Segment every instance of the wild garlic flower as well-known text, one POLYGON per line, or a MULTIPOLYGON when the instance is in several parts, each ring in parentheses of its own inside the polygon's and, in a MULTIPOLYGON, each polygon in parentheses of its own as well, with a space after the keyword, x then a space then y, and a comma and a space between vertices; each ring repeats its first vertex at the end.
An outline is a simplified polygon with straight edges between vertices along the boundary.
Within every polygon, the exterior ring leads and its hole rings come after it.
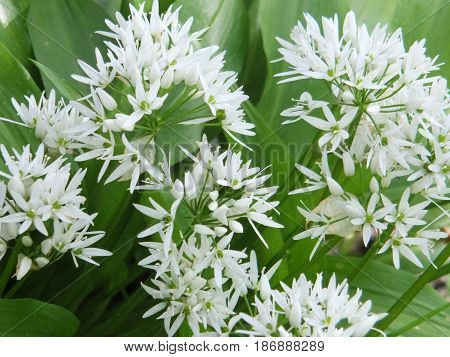
POLYGON ((60 157, 51 162, 49 157, 44 154, 44 145, 40 145, 35 154, 31 153, 29 146, 24 147, 22 154, 14 150, 12 156, 2 144, 1 151, 6 170, 0 172, 0 260, 5 253, 7 247, 18 246, 20 251, 17 267, 16 276, 18 280, 22 278, 31 270, 37 270, 54 261, 69 250, 77 266, 77 259, 81 259, 97 265, 91 258, 98 256, 107 256, 112 253, 104 250, 90 247, 104 236, 104 232, 88 232, 96 215, 89 215, 84 210, 85 197, 81 195, 81 183, 87 170, 80 170, 71 176, 70 164, 64 164, 64 160, 60 157))
MULTIPOLYGON (((344 191, 336 181, 327 181, 335 183, 331 187, 325 184, 326 180, 324 172, 317 173, 299 165, 300 171, 309 178, 305 181, 311 186, 293 191, 292 193, 301 193, 325 189, 331 194, 319 203, 312 211, 306 208, 298 207, 299 212, 306 220, 306 228, 292 238, 296 240, 309 238, 318 240, 310 255, 311 260, 320 245, 328 236, 346 237, 357 234, 361 235, 364 245, 368 246, 370 242, 377 245, 377 250, 379 254, 386 252, 390 247, 393 252, 393 261, 396 268, 400 267, 400 254, 419 267, 424 267, 411 248, 417 246, 419 251, 431 262, 431 255, 436 240, 447 237, 447 233, 428 229, 424 217, 427 213, 426 208, 430 205, 430 201, 422 196, 418 204, 410 205, 411 190, 408 186, 404 191, 398 204, 392 201, 380 191, 380 187, 375 177, 372 178, 368 192, 360 198, 349 192, 344 191), (316 183, 312 182, 311 178, 315 179, 316 183), (322 182, 321 186, 316 184, 322 182)), ((447 215, 445 211, 441 216, 447 215)))
POLYGON ((291 32, 291 42, 280 39, 282 59, 290 65, 291 70, 277 75, 289 77, 284 82, 310 78, 324 81, 329 87, 333 98, 331 102, 314 101, 309 93, 303 93, 299 104, 281 114, 289 117, 296 116, 295 121, 304 120, 324 133, 318 141, 322 150, 342 158, 345 152, 354 162, 366 164, 373 172, 384 178, 384 183, 389 186, 391 178, 408 177, 411 182, 423 177, 422 182, 414 184, 414 192, 423 192, 433 187, 440 194, 449 193, 445 183, 448 178, 448 135, 449 121, 448 116, 449 98, 446 80, 439 76, 432 76, 431 72, 437 71, 436 58, 432 59, 425 55, 425 41, 416 42, 406 51, 400 28, 392 34, 386 34, 387 26, 377 25, 371 34, 365 25, 357 26, 354 13, 350 11, 346 16, 341 34, 337 17, 322 19, 323 33, 311 15, 305 14, 306 26, 299 22, 291 32))
POLYGON ((36 135, 50 150, 61 153, 81 151, 75 160, 80 161, 96 159, 104 162, 98 177, 99 181, 105 174, 110 164, 116 162, 115 168, 109 175, 105 182, 130 180, 130 191, 133 192, 141 174, 152 171, 152 166, 158 169, 155 146, 164 144, 158 141, 158 134, 163 130, 174 130, 175 125, 181 129, 187 125, 198 125, 219 126, 234 140, 247 147, 236 135, 253 136, 254 125, 245 121, 242 103, 248 99, 241 88, 236 88, 237 73, 224 70, 225 52, 219 53, 217 45, 198 49, 199 38, 207 29, 191 33, 192 17, 183 24, 179 20, 179 8, 173 11, 171 6, 165 13, 160 15, 158 1, 153 1, 151 13, 144 13, 144 3, 138 9, 130 5, 131 15, 126 19, 117 11, 116 16, 117 23, 105 20, 110 31, 98 33, 106 37, 107 52, 105 57, 96 47, 96 67, 79 60, 79 64, 85 75, 72 75, 75 80, 90 86, 90 94, 68 104, 61 100, 56 102, 54 90, 47 99, 44 93, 38 103, 33 96, 26 98, 28 104, 20 104, 13 98, 13 103, 21 120, 29 127, 35 129, 36 135))
POLYGON ((206 29, 190 34, 193 18, 188 19, 184 24, 179 21, 179 9, 173 10, 171 6, 166 13, 160 15, 158 1, 154 1, 151 12, 145 14, 143 3, 138 9, 130 5, 131 15, 126 20, 120 13, 116 14, 117 23, 106 20, 109 31, 98 33, 106 37, 107 55, 103 55, 96 49, 97 64, 93 67, 79 60, 84 76, 73 74, 73 78, 91 87, 91 95, 71 104, 99 129, 94 134, 97 139, 97 147, 94 141, 83 147, 85 153, 78 157, 79 161, 94 158, 105 161, 107 166, 116 160, 119 164, 106 181, 131 180, 130 191, 135 189, 138 176, 153 166, 157 167, 155 145, 158 145, 158 134, 161 130, 186 125, 199 125, 220 126, 231 137, 245 146, 234 134, 253 135, 253 124, 245 122, 241 104, 248 98, 240 88, 234 89, 238 74, 224 70, 224 52, 218 53, 218 46, 198 48, 199 39, 206 29))
POLYGON ((27 104, 20 104, 13 97, 12 102, 17 112, 19 117, 24 124, 35 131, 36 136, 48 149, 51 154, 57 155, 61 154, 72 153, 78 149, 92 146, 96 147, 104 145, 105 141, 102 137, 99 137, 94 134, 98 129, 99 125, 92 121, 76 108, 65 103, 62 99, 57 102, 55 91, 51 90, 48 99, 43 92, 38 102, 33 95, 26 97, 27 104))
POLYGON ((317 275, 315 283, 308 281, 303 274, 298 279, 294 279, 291 286, 281 283, 283 290, 271 289, 269 280, 265 278, 265 289, 260 291, 254 302, 251 314, 241 313, 242 321, 246 322, 247 330, 237 330, 238 334, 253 336, 274 336, 307 337, 364 336, 372 329, 376 322, 383 318, 384 314, 371 314, 371 301, 360 302, 362 291, 358 289, 353 296, 349 296, 349 287, 345 279, 342 283, 337 284, 335 274, 331 277, 327 287, 323 286, 321 273, 317 275))
POLYGON ((276 75, 284 78, 280 83, 308 79, 321 80, 329 89, 332 100, 315 100, 310 93, 302 93, 295 106, 282 112, 283 116, 290 117, 283 125, 303 120, 318 130, 318 145, 322 153, 319 172, 303 165, 296 166, 306 178, 306 186, 295 190, 291 194, 325 190, 330 193, 311 213, 302 208, 301 212, 307 219, 307 229, 297 235, 296 239, 318 238, 318 244, 331 234, 343 236, 360 232, 365 246, 372 239, 383 245, 382 252, 393 246, 394 264, 399 267, 399 253, 419 266, 423 265, 408 248, 420 243, 420 251, 428 258, 434 241, 444 235, 436 231, 419 240, 407 240, 421 234, 428 206, 435 205, 448 215, 438 201, 448 201, 449 159, 449 97, 446 79, 433 74, 439 67, 434 59, 426 57, 425 41, 415 42, 409 49, 405 49, 400 28, 389 35, 386 26, 377 25, 370 33, 365 25, 357 26, 354 13, 349 11, 340 30, 337 14, 332 18, 322 18, 322 27, 308 14, 304 15, 306 24, 298 23, 291 32, 291 42, 278 38, 282 60, 289 64, 290 70, 276 75), (372 174, 374 179, 361 198, 343 190, 343 178, 336 169, 341 169, 349 181, 358 174, 372 174), (400 181, 405 185, 404 196, 399 200, 388 190, 392 183, 400 181), (336 211, 321 212, 331 201, 342 208, 336 211), (331 171, 328 166, 328 160, 341 161, 331 171), (356 231, 344 229, 350 223, 356 231), (337 223, 330 231, 331 222, 337 223))
MULTIPOLYGON (((234 250, 231 245, 235 233, 231 232, 221 237, 198 233, 193 233, 177 244, 171 243, 167 251, 164 241, 164 233, 160 234, 162 242, 145 242, 140 245, 147 247, 150 255, 139 262, 140 265, 153 271, 153 278, 147 283, 142 285, 146 292, 157 300, 161 300, 144 314, 144 318, 158 314, 158 319, 163 319, 166 331, 169 336, 173 336, 185 321, 194 336, 226 336, 234 334, 234 327, 241 317, 236 313, 239 304, 243 304, 247 294, 251 291, 256 292, 264 290, 254 251, 250 252, 250 260, 244 251, 234 250)), ((281 262, 279 262, 266 272, 262 268, 262 274, 266 279, 270 279, 276 271, 281 262)))
POLYGON ((144 289, 155 299, 162 301, 146 312, 143 317, 145 318, 161 312, 158 318, 163 319, 166 331, 169 336, 173 336, 185 320, 195 336, 210 329, 219 335, 227 326, 226 322, 234 313, 234 309, 240 293, 239 287, 246 277, 245 270, 240 265, 241 259, 246 257, 245 252, 232 251, 229 246, 233 233, 228 234, 217 241, 213 237, 194 233, 178 247, 172 242, 167 253, 163 243, 150 242, 141 244, 149 248, 150 256, 142 260, 139 264, 155 271, 155 276, 151 281, 151 286, 143 284, 144 289))
MULTIPOLYGON (((189 171, 185 172, 183 181, 176 179, 173 183, 170 178, 165 180, 170 183, 169 188, 174 200, 170 212, 150 198, 151 207, 136 205, 136 209, 159 222, 144 231, 138 236, 145 237, 157 232, 164 233, 166 251, 172 239, 173 225, 179 209, 186 209, 193 217, 192 223, 182 236, 189 236, 192 232, 220 237, 230 232, 243 233, 245 222, 249 223, 263 243, 268 246, 258 229, 257 225, 275 228, 284 227, 270 218, 270 212, 277 209, 278 201, 270 201, 271 197, 276 193, 277 187, 265 187, 264 183, 270 178, 271 174, 264 174, 264 170, 257 167, 251 167, 251 161, 243 162, 240 152, 234 152, 230 149, 221 152, 219 146, 215 149, 208 142, 206 136, 203 136, 203 140, 197 143, 200 152, 196 157, 183 149, 188 157, 193 161, 193 168, 189 171)), ((149 189, 147 184, 138 188, 149 189)))

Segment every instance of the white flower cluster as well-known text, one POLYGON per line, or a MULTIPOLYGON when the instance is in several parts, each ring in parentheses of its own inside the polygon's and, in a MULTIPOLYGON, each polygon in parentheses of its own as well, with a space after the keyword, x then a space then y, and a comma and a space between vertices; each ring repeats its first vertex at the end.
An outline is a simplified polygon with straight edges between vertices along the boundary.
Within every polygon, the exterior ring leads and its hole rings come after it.
POLYGON ((315 337, 337 337, 364 336, 372 329, 376 322, 383 318, 385 314, 371 314, 371 301, 360 302, 362 293, 359 289, 351 298, 348 293, 349 286, 345 280, 336 286, 336 278, 334 274, 330 279, 327 287, 323 287, 321 273, 317 277, 315 283, 309 282, 303 274, 297 280, 293 280, 292 287, 282 283, 283 291, 270 289, 269 278, 263 275, 259 297, 255 296, 253 316, 241 313, 241 317, 248 325, 248 330, 237 330, 238 333, 251 336, 315 337))
MULTIPOLYGON (((157 318, 163 319, 166 331, 169 336, 173 336, 178 330, 185 320, 194 335, 214 335, 225 336, 230 334, 234 326, 241 318, 235 312, 238 302, 252 290, 259 290, 259 276, 255 252, 251 251, 250 260, 246 260, 247 254, 243 251, 237 251, 230 248, 230 244, 234 233, 230 233, 220 238, 209 235, 193 233, 188 239, 182 241, 179 247, 173 242, 166 253, 163 243, 151 242, 141 244, 149 249, 150 256, 142 260, 139 264, 155 271, 155 277, 151 280, 152 286, 142 284, 147 293, 157 300, 163 300, 146 312, 142 317, 146 318, 163 311, 157 318)), ((279 264, 277 264, 267 272, 267 276, 272 276, 279 264)))
MULTIPOLYGON (((264 187, 263 184, 270 178, 271 174, 263 174, 263 170, 257 167, 251 167, 250 161, 244 163, 241 158, 241 152, 234 152, 230 149, 220 152, 220 148, 213 149, 204 135, 203 140, 197 143, 200 152, 196 158, 185 150, 185 152, 193 162, 193 168, 189 171, 185 172, 183 181, 176 179, 173 183, 170 177, 165 174, 170 174, 168 165, 157 175, 171 191, 174 201, 169 212, 150 197, 151 207, 139 205, 135 205, 139 211, 159 222, 140 233, 138 237, 142 238, 159 232, 166 248, 166 252, 171 243, 177 211, 181 206, 190 214, 193 219, 190 229, 182 235, 187 237, 194 232, 198 234, 216 237, 221 237, 230 232, 235 233, 243 233, 244 229, 242 221, 246 220, 253 228, 267 248, 267 244, 254 223, 273 228, 284 228, 267 215, 270 211, 275 210, 279 201, 268 201, 277 192, 277 187, 264 187)), ((162 184, 147 179, 144 185, 138 188, 149 189, 161 188, 162 184)))
POLYGON ((319 145, 323 156, 318 173, 304 166, 298 165, 299 170, 307 177, 307 187, 291 192, 293 194, 328 188, 332 195, 312 212, 300 209, 313 227, 298 235, 297 239, 309 236, 323 240, 326 234, 346 235, 361 231, 366 247, 371 237, 379 234, 380 253, 392 247, 394 264, 399 267, 399 253, 419 266, 423 266, 410 248, 415 246, 429 259, 434 240, 446 237, 446 233, 425 230, 423 217, 427 214, 426 208, 431 202, 442 210, 444 215, 449 215, 436 201, 447 201, 450 157, 449 144, 449 98, 446 79, 430 74, 437 69, 436 60, 425 56, 425 41, 416 42, 406 51, 400 28, 390 35, 378 24, 370 34, 365 24, 357 27, 354 12, 349 12, 346 16, 341 34, 337 17, 322 19, 322 29, 310 15, 305 14, 306 27, 299 22, 291 32, 291 42, 280 39, 282 59, 290 65, 290 71, 278 74, 287 78, 280 82, 288 82, 310 78, 323 81, 329 87, 332 99, 328 101, 314 100, 310 93, 303 93, 294 107, 284 111, 282 115, 293 118, 284 123, 291 123, 303 120, 319 130, 319 145), (372 196, 356 198, 342 189, 343 177, 328 168, 328 154, 342 161, 342 171, 348 178, 368 169, 374 176, 371 185, 372 196), (394 181, 405 185, 403 196, 398 202, 388 194, 388 189, 394 181))
MULTIPOLYGON (((193 168, 185 173, 183 182, 178 179, 173 182, 170 177, 163 176, 169 172, 168 166, 160 173, 162 180, 170 190, 174 201, 169 211, 150 198, 151 207, 140 205, 135 205, 139 211, 158 222, 138 235, 142 239, 158 232, 162 242, 141 243, 149 248, 150 256, 142 260, 139 264, 154 270, 156 274, 152 282, 155 287, 144 286, 147 292, 156 299, 164 300, 146 313, 144 318, 165 309, 165 312, 159 317, 164 319, 166 330, 170 337, 175 333, 186 318, 193 333, 198 336, 201 331, 206 332, 209 325, 217 334, 226 333, 230 327, 226 321, 233 315, 239 297, 246 295, 249 289, 254 289, 257 282, 256 254, 252 253, 251 263, 243 261, 248 255, 243 251, 237 251, 230 248, 233 235, 244 232, 244 226, 240 221, 246 219, 264 243, 267 245, 256 227, 255 223, 270 227, 279 228, 283 227, 267 215, 271 211, 279 204, 268 200, 276 193, 276 187, 264 187, 263 184, 270 178, 270 174, 263 175, 260 169, 242 161, 240 152, 236 153, 230 149, 220 152, 220 148, 213 149, 204 135, 202 142, 198 142, 199 153, 197 158, 186 152, 193 162, 193 168), (185 210, 192 219, 188 229, 175 238, 173 234, 181 208, 185 210)), ((147 181, 141 189, 154 189, 163 187, 156 183, 147 181)), ((272 269, 273 273, 277 266, 272 269)))
POLYGON ((50 153, 56 155, 60 154, 63 155, 72 153, 79 149, 87 147, 93 147, 102 146, 105 142, 101 137, 97 137, 92 134, 100 127, 81 113, 71 105, 66 105, 63 99, 57 101, 55 91, 51 90, 47 99, 44 92, 38 102, 34 96, 26 97, 27 104, 19 104, 13 97, 12 102, 20 118, 26 126, 33 129, 37 138, 44 144, 50 153))
POLYGON ((80 185, 87 171, 80 170, 72 177, 70 171, 70 164, 65 164, 63 159, 59 158, 50 163, 50 158, 44 154, 44 145, 40 146, 35 155, 30 152, 30 146, 24 147, 22 154, 13 149, 14 156, 10 154, 2 144, 1 151, 6 167, 6 171, 0 171, 0 239, 0 261, 10 247, 19 251, 16 275, 17 280, 22 278, 31 270, 39 269, 61 257, 65 253, 70 251, 76 266, 78 266, 77 259, 81 259, 93 264, 97 264, 92 258, 98 256, 109 256, 109 252, 102 249, 89 247, 104 237, 104 232, 88 232, 96 214, 92 215, 85 214, 83 205, 86 199, 81 195, 80 185))
MULTIPOLYGON (((249 162, 243 163, 239 154, 228 150, 221 153, 218 148, 214 151, 205 136, 198 144, 199 152, 197 157, 189 155, 194 162, 193 170, 186 172, 183 182, 165 177, 162 181, 167 182, 174 199, 171 209, 167 210, 150 197, 151 207, 136 205, 137 210, 158 221, 140 234, 140 239, 159 232, 162 241, 140 243, 149 249, 149 256, 140 261, 140 265, 153 270, 155 274, 150 286, 143 284, 144 289, 156 300, 162 300, 145 313, 144 318, 162 312, 158 317, 164 320, 165 329, 169 336, 174 335, 185 321, 194 335, 255 335, 296 334, 300 336, 345 335, 365 335, 382 315, 369 315, 370 303, 359 306, 360 291, 349 301, 345 282, 336 288, 334 276, 328 289, 322 289, 318 280, 314 288, 302 276, 285 295, 270 290, 269 281, 278 268, 281 262, 276 263, 270 270, 259 273, 255 252, 251 251, 249 259, 245 251, 234 250, 231 246, 234 235, 243 232, 244 227, 238 220, 246 218, 263 242, 267 245, 256 227, 255 222, 273 228, 283 228, 267 215, 279 203, 267 201, 276 191, 276 187, 263 188, 263 184, 271 175, 261 175, 259 168, 252 168, 249 162), (173 237, 178 213, 183 205, 193 220, 186 232, 177 238, 173 237), (279 312, 275 297, 288 316, 296 319, 289 328, 277 323, 279 312), (253 316, 251 307, 247 306, 248 314, 239 314, 235 311, 242 311, 243 300, 248 303, 247 295, 255 294, 255 308, 258 312, 253 316), (281 303, 286 295, 299 300, 294 303, 281 303), (346 328, 341 327, 340 320, 348 319, 346 328), (302 308, 297 310, 297 303, 301 303, 302 308)), ((141 189, 162 189, 158 183, 147 182, 141 189)))
POLYGON ((246 146, 233 134, 254 135, 253 124, 245 122, 241 104, 248 98, 240 88, 234 89, 237 79, 237 73, 224 70, 224 52, 218 53, 218 46, 195 49, 199 39, 206 29, 190 34, 193 18, 183 24, 179 22, 179 9, 172 11, 171 6, 164 15, 160 15, 158 1, 154 1, 150 14, 144 13, 144 3, 137 9, 130 5, 131 15, 127 20, 120 13, 116 14, 117 24, 105 20, 110 32, 98 32, 109 40, 104 42, 108 48, 106 60, 97 48, 95 51, 97 63, 95 68, 82 61, 78 61, 86 76, 73 75, 74 79, 90 86, 91 94, 67 105, 63 102, 55 103, 54 91, 47 100, 43 96, 38 104, 34 97, 27 98, 28 105, 14 103, 20 117, 25 124, 36 129, 36 133, 50 149, 58 149, 63 154, 69 149, 78 149, 85 152, 77 157, 78 161, 97 159, 105 162, 98 178, 101 179, 111 161, 118 161, 119 165, 110 175, 106 182, 131 179, 130 190, 133 191, 140 175, 152 169, 155 159, 155 140, 160 130, 179 125, 200 125, 219 126, 235 140, 246 146))

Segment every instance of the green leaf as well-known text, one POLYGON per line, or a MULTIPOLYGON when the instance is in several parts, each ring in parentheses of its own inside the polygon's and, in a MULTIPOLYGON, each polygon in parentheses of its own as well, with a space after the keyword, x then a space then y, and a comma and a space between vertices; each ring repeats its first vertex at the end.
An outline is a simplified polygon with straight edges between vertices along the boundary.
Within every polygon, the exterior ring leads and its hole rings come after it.
MULTIPOLYGON (((99 30, 105 30, 106 26, 103 21, 109 17, 98 5, 91 0, 78 1, 74 0, 32 0, 28 15, 28 27, 34 52, 38 62, 52 70, 66 81, 72 81, 71 74, 83 74, 77 63, 77 58, 91 64, 95 64, 95 46, 104 49, 103 37, 94 33, 99 30)), ((88 86, 74 81, 74 87, 84 93, 88 92, 88 86)), ((47 91, 53 88, 51 81, 44 75, 44 84, 47 91)))
POLYGON ((69 311, 59 306, 31 299, 19 299, 15 300, 5 299, 0 299, 0 336, 19 337, 27 337, 72 336, 76 333, 79 323, 78 319, 69 311))
MULTIPOLYGON (((0 44, 0 117, 19 121, 15 110, 11 102, 12 97, 16 98, 19 102, 23 100, 25 95, 35 95, 38 99, 40 95, 38 88, 24 66, 9 52, 7 48, 0 44)), ((28 128, 10 123, 0 121, 0 143, 5 145, 9 148, 13 147, 17 148, 30 143, 34 145, 38 142, 35 137, 28 128)))
MULTIPOLYGON (((160 131, 157 135, 155 140, 158 152, 156 152, 157 158, 161 156, 159 148, 163 149, 167 156, 171 155, 171 164, 173 165, 179 162, 186 157, 185 153, 179 149, 180 145, 190 152, 194 152, 197 148, 196 141, 201 140, 202 130, 202 125, 191 125, 187 126, 183 125, 178 125, 173 127, 169 126, 160 130, 160 131)), ((158 163, 163 161, 157 159, 158 163)))
POLYGON ((201 46, 212 45, 218 45, 221 50, 226 50, 226 68, 239 72, 243 65, 248 41, 248 23, 247 10, 242 0, 178 0, 173 4, 174 8, 182 6, 180 13, 181 18, 185 21, 192 16, 194 20, 192 31, 196 31, 205 28, 210 28, 202 37, 201 46))
POLYGON ((31 68, 28 58, 32 56, 32 49, 30 40, 27 32, 25 12, 26 4, 19 1, 7 0, 2 0, 0 3, 0 43, 7 47, 12 54, 24 65, 31 68))
POLYGON ((106 13, 112 18, 114 17, 116 12, 121 10, 122 4, 122 0, 95 0, 95 1, 99 6, 103 8, 106 13))
POLYGON ((249 23, 249 38, 245 60, 240 76, 240 78, 244 88, 244 92, 248 95, 253 103, 257 103, 261 97, 266 77, 266 73, 268 64, 264 52, 261 30, 258 23, 256 14, 257 14, 260 3, 259 1, 253 1, 248 11, 249 23))
POLYGON ((55 72, 49 68, 42 64, 36 61, 31 60, 40 71, 45 77, 61 95, 67 99, 72 100, 76 100, 82 97, 82 95, 73 85, 73 81, 69 83, 68 81, 62 78, 55 72))

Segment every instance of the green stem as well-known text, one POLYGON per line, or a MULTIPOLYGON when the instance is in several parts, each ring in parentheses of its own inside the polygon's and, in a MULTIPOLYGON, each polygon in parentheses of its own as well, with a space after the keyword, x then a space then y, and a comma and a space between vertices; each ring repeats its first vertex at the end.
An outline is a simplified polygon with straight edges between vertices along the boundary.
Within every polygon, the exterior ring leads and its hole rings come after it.
MULTIPOLYGON (((388 316, 379 322, 376 327, 382 331, 386 331, 387 329, 396 319, 404 310, 408 305, 416 296, 435 274, 436 268, 439 269, 446 261, 450 255, 450 244, 447 244, 438 256, 434 261, 434 265, 432 264, 428 267, 409 289, 404 293, 388 311, 388 316)), ((367 336, 378 336, 381 334, 377 331, 373 330, 367 336)))
POLYGON ((30 275, 31 274, 28 274, 25 276, 20 280, 15 282, 13 285, 4 296, 4 297, 8 299, 13 297, 16 292, 22 287, 27 280, 30 275))
POLYGON ((445 275, 450 274, 450 263, 448 263, 440 268, 440 269, 434 271, 434 272, 430 277, 430 282, 435 280, 445 275))
POLYGON ((441 312, 447 310, 450 306, 450 302, 447 303, 429 312, 422 317, 413 321, 409 323, 397 330, 396 330, 388 335, 388 337, 395 337, 401 335, 419 325, 425 321, 427 321, 441 312))
POLYGON ((250 304, 248 299, 246 295, 244 295, 244 300, 246 304, 247 309, 248 309, 250 316, 254 316, 253 311, 251 307, 251 304, 250 304))
POLYGON ((1 273, 0 278, 0 296, 2 296, 8 282, 12 275, 17 264, 17 258, 19 254, 21 245, 19 240, 18 239, 8 259, 4 269, 1 273))

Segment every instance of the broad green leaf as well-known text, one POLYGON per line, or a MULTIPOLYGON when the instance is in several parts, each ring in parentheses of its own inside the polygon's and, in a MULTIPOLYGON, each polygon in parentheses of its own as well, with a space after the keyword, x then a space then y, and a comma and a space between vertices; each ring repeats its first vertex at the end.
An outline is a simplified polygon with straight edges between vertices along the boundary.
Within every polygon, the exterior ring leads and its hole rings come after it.
POLYGON ((95 1, 99 6, 103 8, 106 13, 112 18, 116 15, 114 14, 121 9, 123 1, 121 0, 95 0, 95 1))
POLYGON ((216 45, 220 46, 220 50, 226 50, 226 68, 239 72, 243 65, 248 41, 248 25, 247 10, 242 0, 178 0, 173 4, 174 8, 182 6, 180 13, 182 19, 186 20, 191 17, 194 17, 193 32, 205 28, 210 28, 202 37, 201 46, 212 45, 216 45))
MULTIPOLYGON (((194 152, 197 148, 196 142, 200 140, 202 135, 202 125, 178 125, 174 127, 168 127, 161 129, 156 138, 157 151, 162 148, 168 157, 171 156, 171 164, 173 165, 179 162, 186 157, 185 153, 180 150, 179 146, 182 146, 190 152, 194 152)), ((156 154, 157 158, 161 157, 161 153, 159 150, 156 154)), ((160 159, 156 159, 160 162, 160 159)))
POLYGON ((251 2, 250 8, 247 10, 249 21, 249 37, 244 64, 240 75, 240 79, 245 92, 253 103, 257 103, 261 96, 266 77, 267 63, 264 51, 261 31, 256 14, 258 13, 259 1, 251 2))
POLYGON ((0 3, 0 43, 4 45, 20 62, 28 68, 30 68, 31 64, 28 60, 32 55, 32 49, 30 40, 27 32, 25 10, 27 4, 22 1, 6 0, 2 0, 0 3))
MULTIPOLYGON (((34 52, 38 62, 54 71, 63 79, 67 81, 72 81, 71 74, 83 74, 77 63, 78 58, 92 65, 95 64, 95 47, 104 48, 102 36, 94 33, 99 30, 105 30, 106 26, 103 21, 109 16, 98 5, 91 0, 78 1, 74 0, 32 0, 28 15, 28 30, 30 34, 34 52)), ((73 81, 76 88, 84 93, 88 92, 88 86, 73 81)), ((52 82, 44 76, 44 83, 47 91, 53 88, 52 82)))
MULTIPOLYGON (((0 116, 11 120, 20 121, 17 117, 17 114, 12 104, 11 100, 12 96, 20 102, 24 100, 24 96, 34 95, 39 98, 39 90, 30 75, 22 64, 9 52, 7 48, 0 44, 0 116)), ((28 128, 10 123, 0 121, 0 142, 9 148, 13 147, 17 148, 30 143, 35 145, 37 141, 34 136, 28 128)))
POLYGON ((69 311, 59 306, 31 299, 18 299, 14 300, 8 299, 0 299, 0 336, 18 337, 32 337, 59 336, 63 337, 73 336, 77 331, 79 324, 78 319, 69 311))
POLYGON ((75 100, 81 98, 82 94, 73 86, 73 81, 69 82, 61 77, 55 72, 49 68, 42 64, 36 61, 32 60, 35 65, 45 77, 49 81, 50 81, 54 88, 65 98, 71 100, 75 100))

